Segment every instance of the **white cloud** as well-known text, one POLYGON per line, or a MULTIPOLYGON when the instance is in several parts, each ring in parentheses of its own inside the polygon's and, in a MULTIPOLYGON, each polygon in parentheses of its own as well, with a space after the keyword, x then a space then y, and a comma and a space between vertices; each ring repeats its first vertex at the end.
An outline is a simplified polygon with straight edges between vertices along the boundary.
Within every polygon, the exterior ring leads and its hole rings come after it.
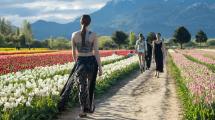
POLYGON ((31 9, 35 9, 48 11, 55 10, 72 10, 89 9, 97 9, 103 7, 105 4, 105 2, 89 2, 89 0, 81 1, 75 0, 77 1, 68 2, 70 1, 38 1, 27 3, 19 3, 11 5, 11 7, 26 8, 31 9))
POLYGON ((6 17, 8 19, 14 24, 20 26, 23 20, 26 19, 30 21, 30 22, 34 22, 41 19, 44 20, 57 22, 64 23, 69 22, 73 20, 83 14, 89 14, 101 8, 105 5, 107 1, 111 1, 109 0, 28 0, 30 1, 21 2, 17 1, 13 2, 0 2, 1 4, 0 12, 0 16, 6 17), (10 10, 10 13, 5 13, 10 10))
POLYGON ((73 20, 77 17, 79 16, 79 14, 75 14, 69 15, 65 13, 66 14, 62 13, 57 13, 59 14, 43 14, 35 16, 27 16, 25 17, 17 15, 10 15, 4 16, 7 20, 11 21, 14 25, 20 26, 22 24, 23 20, 27 20, 31 22, 34 22, 38 20, 43 20, 56 22, 63 23, 71 22, 73 20))

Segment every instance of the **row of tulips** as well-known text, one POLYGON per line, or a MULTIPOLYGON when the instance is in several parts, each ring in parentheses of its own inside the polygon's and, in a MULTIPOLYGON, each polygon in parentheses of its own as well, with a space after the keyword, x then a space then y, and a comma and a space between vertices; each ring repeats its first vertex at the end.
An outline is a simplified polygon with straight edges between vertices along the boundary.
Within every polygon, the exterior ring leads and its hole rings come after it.
MULTIPOLYGON (((43 53, 39 54, 23 55, 19 56, 15 55, 5 56, 0 56, 0 74, 4 74, 8 73, 15 72, 22 70, 28 69, 32 69, 39 66, 51 66, 57 64, 63 64, 74 61, 73 60, 72 57, 72 52, 70 51, 60 51, 62 52, 50 53, 43 53)), ((100 51, 100 55, 103 57, 112 55, 115 52, 110 50, 111 51, 100 51)), ((126 55, 131 51, 127 50, 119 50, 115 53, 118 55, 126 55)))
POLYGON ((180 50, 177 51, 180 52, 180 53, 188 55, 202 62, 204 62, 210 64, 214 64, 215 66, 215 60, 209 57, 206 57, 205 55, 206 53, 212 55, 210 56, 214 55, 215 57, 215 52, 206 51, 208 52, 201 50, 197 50, 193 49, 195 50, 182 50, 178 51, 180 50))
MULTIPOLYGON (((0 93, 1 98, 0 99, 0 108, 2 112, 0 114, 0 118, 4 120, 15 119, 21 119, 25 120, 30 119, 50 119, 50 118, 53 114, 57 112, 56 105, 58 101, 59 95, 59 93, 68 79, 69 74, 57 75, 50 77, 34 79, 34 74, 30 74, 24 78, 28 81, 24 82, 3 84, 0 84, 0 88, 1 92, 0 93)), ((100 77, 99 76, 97 80, 97 84, 96 88, 98 89, 102 89, 109 85, 106 84, 111 84, 110 80, 111 81, 114 81, 119 78, 123 75, 127 74, 132 71, 135 67, 134 66, 138 67, 138 63, 137 65, 138 60, 137 56, 134 56, 129 58, 103 66, 103 70, 104 74, 100 77), (118 76, 118 78, 115 77, 118 76)), ((46 76, 50 76, 52 75, 48 75, 46 76)))
POLYGON ((18 55, 23 54, 21 55, 26 54, 34 54, 43 53, 47 53, 56 52, 56 50, 35 50, 33 51, 20 51, 6 52, 7 51, 0 52, 0 55, 18 55))
MULTIPOLYGON (((72 67, 73 67, 74 63, 75 62, 71 62, 61 65, 59 64, 51 66, 41 67, 37 67, 33 69, 26 70, 13 73, 10 73, 3 75, 0 76, 0 85, 5 85, 9 83, 24 83, 28 81, 33 80, 38 81, 36 80, 41 79, 50 78, 57 75, 62 75, 69 74, 72 67)), ((118 61, 126 58, 124 56, 116 55, 111 55, 113 56, 101 57, 102 64, 107 63, 107 62, 111 63, 111 61, 118 61)))
POLYGON ((15 48, 0 48, 0 51, 6 52, 5 51, 11 52, 18 51, 16 52, 20 51, 38 51, 45 50, 49 50, 49 48, 32 48, 29 50, 29 48, 21 48, 18 50, 15 48))
POLYGON ((189 119, 211 119, 215 117, 214 108, 215 110, 215 73, 214 73, 205 66, 192 61, 187 59, 180 51, 175 52, 171 50, 169 52, 171 55, 174 62, 179 69, 180 69, 182 77, 184 78, 184 83, 189 92, 190 93, 185 93, 183 94, 188 94, 188 98, 190 98, 192 102, 188 105, 190 110, 186 113, 189 119))
POLYGON ((28 69, 32 69, 39 66, 49 66, 57 64, 62 64, 70 62, 72 62, 72 54, 70 53, 66 53, 62 52, 64 53, 52 53, 36 54, 20 56, 9 56, 1 58, 0 59, 0 74, 4 74, 12 72, 16 72, 22 70, 28 69))
POLYGON ((215 50, 208 50, 210 51, 205 51, 205 52, 204 56, 212 59, 215 60, 215 50))
POLYGON ((215 60, 215 52, 206 52, 208 53, 204 54, 204 56, 209 58, 215 60))

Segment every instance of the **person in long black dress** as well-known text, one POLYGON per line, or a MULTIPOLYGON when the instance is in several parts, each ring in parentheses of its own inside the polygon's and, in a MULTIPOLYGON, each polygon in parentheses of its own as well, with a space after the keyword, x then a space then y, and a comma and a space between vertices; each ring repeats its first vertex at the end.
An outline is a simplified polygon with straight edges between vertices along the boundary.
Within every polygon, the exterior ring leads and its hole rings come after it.
POLYGON ((153 42, 153 57, 155 60, 156 66, 156 70, 155 77, 159 78, 159 73, 161 73, 165 70, 163 70, 164 64, 164 52, 165 54, 164 49, 164 45, 161 39, 161 34, 159 33, 156 34, 157 39, 153 42))
POLYGON ((156 34, 153 32, 149 33, 149 35, 147 37, 147 53, 145 58, 146 62, 146 63, 147 68, 145 69, 149 70, 151 66, 152 54, 152 50, 153 46, 152 43, 156 38, 156 34))

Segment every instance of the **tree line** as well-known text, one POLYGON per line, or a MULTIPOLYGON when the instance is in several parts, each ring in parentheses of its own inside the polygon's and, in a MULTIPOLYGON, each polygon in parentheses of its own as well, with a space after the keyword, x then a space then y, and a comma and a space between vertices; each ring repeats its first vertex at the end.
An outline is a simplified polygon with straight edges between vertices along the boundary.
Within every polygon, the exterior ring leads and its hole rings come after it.
MULTIPOLYGON (((175 44, 176 43, 180 44, 181 49, 183 48, 183 44, 187 43, 191 41, 191 37, 192 37, 189 31, 186 27, 182 26, 181 26, 179 27, 175 30, 175 31, 173 35, 173 38, 169 41, 171 42, 172 40, 175 44)), ((207 34, 202 30, 200 30, 196 33, 195 38, 195 42, 200 44, 201 47, 201 43, 206 43, 208 39, 207 34)))
MULTIPOLYGON (((122 31, 117 31, 112 34, 112 38, 115 43, 118 47, 119 48, 128 48, 133 49, 137 39, 138 39, 135 34, 134 32, 130 32, 130 34, 128 35, 122 31)), ((170 42, 169 43, 173 42, 175 44, 179 44, 182 50, 183 46, 183 44, 188 43, 190 42, 192 37, 189 31, 186 27, 182 26, 179 26, 174 32, 172 39, 166 43, 170 42)), ((208 40, 207 34, 202 30, 200 30, 196 33, 195 38, 195 42, 200 44, 200 47, 202 43, 206 43, 208 40)), ((146 40, 152 41, 154 39, 153 32, 149 32, 146 37, 146 40)), ((213 44, 213 41, 209 41, 213 44)))
MULTIPOLYGON (((67 38, 59 37, 55 38, 51 37, 47 39, 40 41, 35 40, 32 31, 31 24, 26 20, 24 20, 20 28, 19 27, 11 26, 13 25, 9 21, 4 18, 0 18, 0 47, 5 47, 9 48, 14 47, 18 49, 23 48, 40 48, 61 49, 70 49, 71 45, 70 40, 66 39, 67 38)), ((133 49, 137 39, 138 39, 134 32, 131 32, 128 34, 122 31, 115 31, 112 35, 111 37, 104 36, 100 37, 99 38, 99 48, 102 49, 133 49)), ((179 44, 181 48, 183 48, 183 44, 187 43, 191 41, 191 35, 187 28, 183 27, 185 26, 179 26, 175 31, 172 38, 169 42, 170 44, 172 43, 179 44)), ((206 33, 202 30, 201 30, 196 33, 195 38, 196 43, 200 43, 199 44, 207 42, 208 38, 206 33)), ((147 40, 152 40, 153 36, 152 32, 151 32, 146 36, 147 40)))
MULTIPOLYGON (((120 31, 115 31, 112 35, 111 37, 106 37, 108 36, 102 37, 99 38, 99 44, 100 42, 99 47, 101 49, 134 49, 136 42, 137 38, 138 39, 137 35, 133 32, 131 32, 128 34, 124 32, 119 30, 120 31)), ((153 32, 149 32, 146 37, 147 41, 151 41, 154 40, 154 36, 153 32)))
POLYGON ((4 18, 0 18, 0 47, 17 47, 15 48, 20 49, 22 47, 26 47, 30 48, 33 42, 33 34, 32 32, 30 23, 26 20, 24 20, 22 26, 19 28, 16 27, 11 25, 10 21, 9 21, 4 18))
POLYGON ((0 18, 0 47, 9 48, 15 48, 19 50, 21 48, 30 48, 28 49, 35 48, 41 48, 60 49, 67 49, 71 48, 71 46, 69 40, 65 38, 61 37, 57 37, 55 38, 51 37, 45 40, 39 41, 34 39, 33 33, 32 31, 31 24, 26 20, 24 20, 21 26, 22 27, 18 27, 12 26, 11 22, 7 20, 4 18, 0 18))

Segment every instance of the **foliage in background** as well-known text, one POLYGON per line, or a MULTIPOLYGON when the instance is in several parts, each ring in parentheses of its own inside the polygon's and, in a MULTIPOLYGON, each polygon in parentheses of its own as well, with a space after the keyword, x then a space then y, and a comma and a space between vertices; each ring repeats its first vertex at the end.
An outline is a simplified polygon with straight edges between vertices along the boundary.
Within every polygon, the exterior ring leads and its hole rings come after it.
POLYGON ((33 44, 33 36, 30 23, 29 22, 25 20, 23 23, 23 27, 22 25, 21 29, 11 25, 10 21, 9 21, 4 18, 0 18, 0 47, 14 47, 18 49, 26 47, 31 47, 29 46, 33 44))
POLYGON ((22 34, 23 34, 25 38, 25 42, 29 49, 30 49, 32 44, 33 44, 33 35, 31 27, 31 24, 26 20, 24 20, 23 23, 21 30, 22 30, 22 34))
POLYGON ((199 46, 198 45, 195 41, 190 41, 186 43, 185 42, 184 47, 190 48, 194 48, 199 46))
POLYGON ((63 37, 58 37, 56 38, 50 38, 44 41, 47 45, 48 48, 53 49, 63 50, 64 49, 71 49, 71 41, 63 37))
POLYGON ((210 39, 207 41, 207 45, 210 46, 215 46, 215 39, 210 39))
POLYGON ((169 38, 166 44, 166 47, 169 48, 177 48, 178 46, 178 44, 174 42, 176 40, 174 38, 170 38, 170 40, 169 38))
POLYGON ((129 39, 129 44, 130 48, 129 46, 130 49, 134 49, 134 47, 136 43, 137 37, 134 32, 130 32, 129 39))
MULTIPOLYGON (((31 25, 28 21, 24 20, 22 26, 19 28, 11 25, 10 21, 0 17, 0 47, 7 48, 11 48, 15 47, 16 49, 25 48, 40 48, 61 49, 69 49, 71 48, 70 41, 63 37, 51 38, 44 40, 39 41, 34 39, 33 36, 34 36, 31 29, 31 25)), ((184 44, 184 47, 192 47, 190 48, 199 47, 195 42, 200 43, 205 42, 204 46, 199 45, 203 48, 204 47, 211 47, 215 46, 215 40, 211 40, 213 39, 207 41, 207 35, 204 31, 200 30, 195 37, 197 38, 193 41, 194 40, 190 41, 191 36, 188 30, 183 26, 175 30, 175 32, 173 36, 173 38, 166 42, 168 44, 169 48, 173 48, 179 46, 176 44, 180 44, 182 49, 182 44, 184 44)), ((112 37, 104 36, 99 37, 99 47, 101 50, 106 49, 104 50, 111 49, 116 49, 117 47, 123 49, 134 49, 134 46, 137 38, 134 32, 129 32, 129 36, 125 33, 122 31, 115 31, 112 35, 112 37)), ((148 41, 153 39, 153 37, 152 32, 150 32, 147 36, 148 41)))
POLYGON ((201 42, 202 43, 206 43, 208 39, 208 38, 205 32, 201 30, 199 31, 198 31, 195 37, 196 37, 196 41, 198 44, 199 42, 201 47, 201 42))
POLYGON ((185 43, 189 42, 191 39, 191 35, 189 31, 183 26, 182 26, 178 28, 177 28, 174 33, 173 38, 174 36, 174 42, 179 43, 181 47, 182 50, 183 46, 181 46, 185 43))
POLYGON ((123 46, 121 45, 126 45, 124 46, 128 45, 128 42, 127 38, 128 40, 128 35, 122 31, 115 31, 112 36, 113 41, 117 44, 119 49, 123 46))
POLYGON ((101 50, 105 50, 116 49, 117 47, 116 43, 114 42, 110 36, 101 36, 98 38, 99 44, 99 49, 101 50))

